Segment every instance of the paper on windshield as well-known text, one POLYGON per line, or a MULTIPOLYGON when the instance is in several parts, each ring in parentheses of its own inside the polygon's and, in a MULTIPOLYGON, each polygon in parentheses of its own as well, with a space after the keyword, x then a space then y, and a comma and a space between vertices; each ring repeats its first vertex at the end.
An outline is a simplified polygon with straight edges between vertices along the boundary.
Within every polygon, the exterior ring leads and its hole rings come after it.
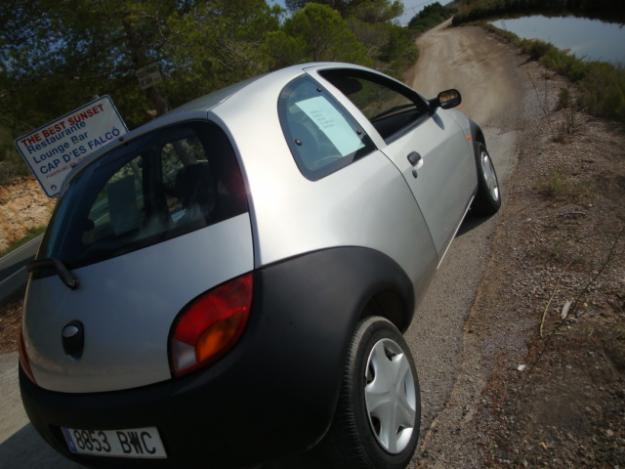
POLYGON ((342 156, 346 156, 364 147, 364 145, 359 137, 342 114, 324 97, 320 96, 301 101, 296 104, 317 126, 328 138, 334 145, 342 156))

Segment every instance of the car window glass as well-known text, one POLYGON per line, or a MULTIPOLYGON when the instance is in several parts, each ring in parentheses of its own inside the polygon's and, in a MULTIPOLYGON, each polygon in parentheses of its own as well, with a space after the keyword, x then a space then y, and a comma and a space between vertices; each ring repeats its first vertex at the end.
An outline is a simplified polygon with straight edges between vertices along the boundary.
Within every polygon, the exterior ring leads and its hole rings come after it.
POLYGON ((284 134, 298 166, 306 177, 315 180, 341 168, 372 151, 374 147, 372 142, 349 113, 340 107, 330 94, 308 77, 302 77, 290 83, 282 92, 279 99, 279 111, 284 134))
POLYGON ((348 97, 370 121, 385 141, 389 141, 417 123, 427 115, 427 108, 422 100, 415 94, 398 84, 381 76, 357 70, 327 70, 320 74, 329 81, 348 97))
POLYGON ((123 166, 113 174, 106 185, 99 192, 89 211, 83 232, 82 241, 85 245, 89 245, 111 236, 120 235, 136 228, 142 224, 144 211, 143 186, 143 174, 141 166, 141 157, 139 156, 123 166))
POLYGON ((215 126, 205 123, 190 123, 185 125, 153 132, 98 158, 77 176, 60 202, 43 243, 42 257, 55 257, 71 265, 83 265, 120 254, 210 225, 244 212, 247 208, 245 189, 234 153, 224 133, 215 126))
POLYGON ((184 215, 186 210, 181 195, 180 188, 175 185, 180 183, 180 176, 186 172, 185 168, 199 168, 203 166, 209 166, 206 154, 203 146, 197 135, 191 135, 184 138, 176 139, 170 142, 164 144, 161 150, 161 157, 162 173, 164 192, 167 208, 173 220, 176 220, 184 215))

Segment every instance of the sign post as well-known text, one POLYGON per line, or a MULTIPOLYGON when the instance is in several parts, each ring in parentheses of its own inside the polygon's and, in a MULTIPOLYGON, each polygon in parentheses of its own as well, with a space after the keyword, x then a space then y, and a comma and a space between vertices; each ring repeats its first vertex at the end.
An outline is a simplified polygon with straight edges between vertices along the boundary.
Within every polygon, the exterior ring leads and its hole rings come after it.
POLYGON ((162 77, 158 63, 153 63, 149 65, 141 68, 137 70, 136 75, 139 82, 139 86, 141 90, 145 90, 149 88, 154 86, 162 81, 162 77))
POLYGON ((105 145, 120 138, 128 131, 126 126, 109 96, 105 96, 96 99, 73 111, 55 120, 50 122, 31 132, 16 139, 15 144, 18 151, 27 164, 45 192, 50 197, 57 196, 61 189, 64 179, 72 168, 91 154, 105 145))

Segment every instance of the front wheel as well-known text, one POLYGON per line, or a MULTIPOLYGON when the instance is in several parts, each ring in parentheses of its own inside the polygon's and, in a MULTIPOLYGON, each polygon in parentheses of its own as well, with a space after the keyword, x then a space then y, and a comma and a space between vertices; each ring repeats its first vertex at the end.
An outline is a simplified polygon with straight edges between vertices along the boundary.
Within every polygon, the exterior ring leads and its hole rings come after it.
POLYGON ((478 189, 472 208, 474 213, 481 216, 489 216, 495 214, 499 209, 501 205, 501 193, 498 180, 492 160, 484 144, 477 142, 477 157, 478 189))
POLYGON ((323 467, 349 469, 401 469, 407 466, 417 445, 420 426, 420 391, 414 362, 409 349, 402 335, 390 321, 380 317, 371 317, 362 321, 355 330, 349 347, 341 393, 334 421, 320 449, 324 460, 323 467))

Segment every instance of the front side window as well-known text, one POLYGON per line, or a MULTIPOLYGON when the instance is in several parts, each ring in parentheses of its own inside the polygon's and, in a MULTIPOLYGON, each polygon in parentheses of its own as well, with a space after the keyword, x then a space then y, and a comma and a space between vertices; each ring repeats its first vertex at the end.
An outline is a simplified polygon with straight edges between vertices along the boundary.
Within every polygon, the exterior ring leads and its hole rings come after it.
POLYGON ((232 148, 222 130, 212 124, 195 122, 155 131, 115 149, 90 164, 73 180, 67 192, 60 201, 43 243, 40 256, 57 258, 73 267, 112 257, 216 223, 246 211, 247 205, 243 180, 232 148))
POLYGON ((322 76, 330 82, 351 100, 369 120, 387 143, 408 129, 417 124, 428 115, 428 108, 424 101, 415 93, 405 87, 382 76, 369 73, 365 71, 346 69, 334 69, 320 72, 322 76))
POLYGON ((286 86, 279 97, 279 113, 284 134, 298 166, 304 175, 311 180, 316 180, 341 168, 373 151, 374 146, 371 140, 358 125, 354 118, 337 103, 332 96, 309 77, 300 77, 286 86))

